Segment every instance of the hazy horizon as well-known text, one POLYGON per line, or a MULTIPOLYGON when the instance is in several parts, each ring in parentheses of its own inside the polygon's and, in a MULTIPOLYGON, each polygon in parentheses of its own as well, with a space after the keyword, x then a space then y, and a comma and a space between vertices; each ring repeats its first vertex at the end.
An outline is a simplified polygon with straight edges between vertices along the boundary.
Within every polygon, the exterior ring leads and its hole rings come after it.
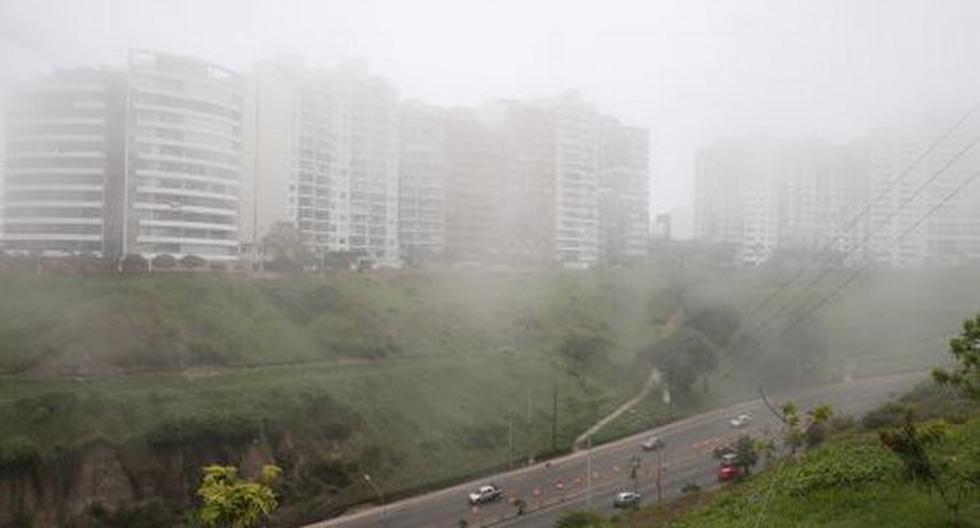
POLYGON ((2 87, 60 68, 123 63, 128 47, 143 47, 198 56, 245 72, 254 61, 281 53, 302 55, 311 67, 330 66, 351 59, 365 59, 373 73, 393 79, 402 96, 442 105, 470 105, 497 98, 539 97, 574 90, 626 123, 651 129, 651 202, 657 213, 691 206, 693 183, 693 155, 697 148, 722 135, 813 135, 841 142, 907 116, 964 111, 980 92, 980 69, 972 66, 980 49, 980 36, 973 29, 980 20, 980 5, 966 1, 826 2, 752 0, 736 2, 555 2, 368 1, 360 2, 180 1, 172 2, 94 0, 85 2, 8 0, 0 4, 0 52, 5 59, 0 79, 2 87))

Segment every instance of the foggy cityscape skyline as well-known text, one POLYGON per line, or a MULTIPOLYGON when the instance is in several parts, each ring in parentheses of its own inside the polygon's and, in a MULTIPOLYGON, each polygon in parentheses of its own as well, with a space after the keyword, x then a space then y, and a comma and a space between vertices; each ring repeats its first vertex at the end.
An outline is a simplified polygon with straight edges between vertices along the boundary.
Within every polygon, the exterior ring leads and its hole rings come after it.
POLYGON ((119 66, 130 47, 144 47, 197 56, 246 72, 258 60, 281 53, 302 55, 312 67, 326 67, 350 60, 365 60, 373 73, 392 79, 403 97, 440 105, 475 105, 494 99, 550 96, 574 89, 626 123, 651 129, 651 202, 656 213, 693 205, 694 151, 718 137, 734 135, 820 136, 835 141, 849 140, 910 116, 962 111, 980 91, 980 71, 969 66, 980 46, 980 38, 970 30, 980 18, 980 9, 968 2, 800 2, 660 3, 650 5, 628 2, 603 3, 603 10, 584 2, 520 4, 510 3, 431 2, 290 3, 175 2, 165 8, 146 1, 71 3, 46 1, 3 4, 0 47, 6 63, 0 82, 3 90, 56 69, 102 64, 119 66))

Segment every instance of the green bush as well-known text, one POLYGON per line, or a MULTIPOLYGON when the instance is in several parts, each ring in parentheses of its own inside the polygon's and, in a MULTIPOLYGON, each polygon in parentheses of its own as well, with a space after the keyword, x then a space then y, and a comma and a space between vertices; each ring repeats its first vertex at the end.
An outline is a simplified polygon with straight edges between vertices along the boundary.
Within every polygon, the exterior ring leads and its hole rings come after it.
POLYGON ((13 437, 0 443, 0 468, 7 467, 15 467, 32 466, 40 460, 41 456, 41 452, 36 443, 24 437, 13 437))
POLYGON ((146 443, 157 449, 218 446, 227 445, 241 445, 249 442, 258 436, 260 428, 258 421, 251 417, 236 415, 224 415, 217 414, 206 416, 193 416, 176 418, 165 420, 148 431, 145 435, 146 443))

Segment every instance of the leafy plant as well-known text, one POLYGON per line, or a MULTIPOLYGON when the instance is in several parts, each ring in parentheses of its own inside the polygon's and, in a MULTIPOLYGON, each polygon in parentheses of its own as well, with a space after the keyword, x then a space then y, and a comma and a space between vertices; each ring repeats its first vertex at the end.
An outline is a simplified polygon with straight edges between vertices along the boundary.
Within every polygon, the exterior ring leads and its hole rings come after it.
POLYGON ((964 320, 962 333, 950 341, 950 349, 959 365, 951 371, 936 368, 933 372, 933 377, 938 384, 956 388, 965 396, 972 399, 980 399, 980 313, 973 319, 964 320))
POLYGON ((204 477, 197 494, 203 502, 199 515, 201 521, 206 527, 221 528, 251 528, 258 525, 259 521, 271 515, 278 507, 278 500, 275 492, 271 487, 283 471, 275 465, 267 465, 262 468, 259 479, 254 482, 240 478, 236 467, 214 465, 203 468, 204 477))

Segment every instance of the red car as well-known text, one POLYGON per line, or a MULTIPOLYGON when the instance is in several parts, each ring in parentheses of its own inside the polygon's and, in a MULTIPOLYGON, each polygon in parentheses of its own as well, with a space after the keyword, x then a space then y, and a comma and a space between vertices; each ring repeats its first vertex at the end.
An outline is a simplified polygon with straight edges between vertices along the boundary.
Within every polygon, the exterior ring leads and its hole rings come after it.
POLYGON ((718 474, 718 478, 719 482, 725 482, 733 480, 740 476, 741 473, 738 467, 732 464, 728 463, 723 463, 719 469, 718 474))

